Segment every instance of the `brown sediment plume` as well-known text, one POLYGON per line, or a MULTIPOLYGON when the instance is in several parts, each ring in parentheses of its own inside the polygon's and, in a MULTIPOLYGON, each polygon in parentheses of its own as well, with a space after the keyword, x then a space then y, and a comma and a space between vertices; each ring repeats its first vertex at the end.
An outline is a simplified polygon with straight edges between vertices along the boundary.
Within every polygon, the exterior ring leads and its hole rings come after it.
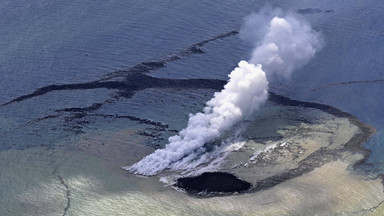
MULTIPOLYGON (((285 182, 301 176, 312 171, 317 168, 322 166, 328 163, 342 159, 346 152, 353 154, 359 154, 363 156, 362 159, 355 161, 352 165, 355 169, 366 160, 370 153, 370 151, 364 148, 363 145, 377 130, 373 127, 357 119, 357 118, 350 114, 328 105, 318 103, 306 102, 292 99, 270 92, 269 101, 284 106, 288 106, 308 108, 314 108, 340 118, 347 118, 351 124, 357 126, 360 132, 356 132, 346 143, 341 144, 341 148, 334 148, 322 147, 311 153, 306 157, 298 162, 296 167, 292 169, 288 169, 276 174, 260 180, 255 183, 253 187, 248 190, 239 191, 235 194, 244 193, 252 193, 272 188, 285 182)), ((195 193, 195 191, 187 187, 181 187, 184 185, 177 184, 176 186, 183 188, 189 194, 202 198, 209 198, 215 196, 233 195, 235 191, 223 193, 195 193)))
MULTIPOLYGON (((52 118, 58 118, 65 113, 73 113, 66 120, 80 119, 90 115, 105 104, 112 103, 123 97, 128 98, 132 97, 137 92, 149 88, 175 88, 188 89, 207 88, 217 90, 221 90, 226 82, 225 80, 201 79, 187 79, 183 80, 155 78, 148 75, 146 73, 165 67, 166 63, 178 60, 184 57, 194 54, 205 53, 201 48, 206 44, 215 40, 226 38, 237 34, 237 31, 232 31, 214 37, 192 45, 186 48, 157 59, 152 61, 145 61, 126 70, 114 72, 106 75, 102 79, 90 82, 59 85, 50 85, 40 88, 29 94, 23 95, 1 105, 0 107, 30 99, 55 91, 98 89, 102 88, 115 90, 117 93, 103 102, 94 104, 87 107, 68 107, 56 110, 56 114, 43 117, 30 122, 33 123, 52 118), (117 81, 113 78, 122 78, 122 80, 117 81)), ((352 115, 331 106, 322 104, 293 100, 289 98, 270 92, 269 100, 278 104, 286 106, 297 106, 318 109, 335 116, 348 118, 351 123, 360 128, 361 132, 356 134, 345 144, 343 149, 320 149, 311 154, 308 158, 300 162, 298 167, 285 173, 265 179, 259 182, 251 191, 257 191, 267 189, 288 180, 302 175, 328 162, 338 159, 343 151, 347 151, 362 154, 363 158, 354 164, 355 168, 364 162, 371 152, 361 146, 377 131, 373 127, 362 122, 352 115)), ((356 81, 341 83, 330 84, 319 89, 340 85, 371 83, 377 83, 384 82, 384 80, 374 80, 370 81, 356 81)), ((150 120, 137 119, 133 116, 126 117, 138 121, 148 124, 150 120)))
POLYGON ((313 170, 318 167, 322 166, 326 163, 340 159, 341 153, 346 151, 363 155, 363 158, 353 164, 354 168, 363 163, 370 154, 370 150, 364 148, 363 145, 372 135, 376 133, 376 129, 372 126, 362 122, 352 115, 348 113, 331 106, 318 103, 307 102, 295 100, 270 92, 270 100, 281 105, 288 106, 297 106, 318 109, 335 116, 340 117, 348 118, 350 122, 358 127, 361 132, 356 134, 346 143, 342 149, 335 149, 321 148, 313 153, 303 160, 299 162, 299 166, 296 168, 269 178, 259 181, 255 187, 250 190, 253 192, 268 189, 286 181, 300 176, 313 170))

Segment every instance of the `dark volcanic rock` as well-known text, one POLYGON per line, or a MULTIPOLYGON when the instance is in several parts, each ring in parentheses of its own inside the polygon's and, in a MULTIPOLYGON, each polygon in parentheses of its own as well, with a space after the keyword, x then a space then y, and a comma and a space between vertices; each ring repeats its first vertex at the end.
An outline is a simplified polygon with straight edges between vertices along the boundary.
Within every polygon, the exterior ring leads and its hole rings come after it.
POLYGON ((189 194, 205 194, 205 195, 221 193, 227 194, 229 193, 231 194, 235 192, 242 192, 248 190, 253 186, 248 182, 244 181, 229 173, 219 172, 207 172, 195 177, 189 177, 179 178, 176 183, 175 186, 182 188, 189 194))

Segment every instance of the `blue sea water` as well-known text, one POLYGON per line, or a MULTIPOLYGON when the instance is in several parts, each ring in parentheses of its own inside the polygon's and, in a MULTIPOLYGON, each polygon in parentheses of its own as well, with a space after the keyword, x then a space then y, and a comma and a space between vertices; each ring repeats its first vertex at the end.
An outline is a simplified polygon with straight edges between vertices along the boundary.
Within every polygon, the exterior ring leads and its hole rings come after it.
MULTIPOLYGON (((54 84, 80 83, 99 79, 104 75, 131 67, 141 62, 154 59, 177 51, 196 43, 227 32, 240 29, 244 17, 264 6, 267 1, 156 1, 152 0, 138 1, 112 0, 83 1, 35 0, 0 1, 0 105, 19 96, 30 93, 41 87, 54 84)), ((374 175, 384 172, 384 118, 383 81, 333 85, 347 82, 384 80, 383 62, 384 50, 384 1, 291 1, 277 0, 268 2, 273 6, 288 10, 318 8, 324 12, 303 15, 313 24, 315 29, 322 32, 326 45, 311 62, 294 73, 290 81, 272 81, 271 89, 277 93, 301 100, 318 102, 331 105, 356 116, 361 120, 374 126, 379 131, 364 145, 373 152, 365 163, 360 167, 361 171, 374 175)), ((70 107, 85 107, 105 100, 113 94, 112 90, 97 89, 93 90, 58 91, 0 108, 0 150, 4 152, 42 146, 48 148, 63 146, 69 150, 78 138, 68 128, 64 119, 53 119, 30 126, 30 122, 37 118, 55 114, 54 110, 70 107)), ((101 108, 98 112, 104 114, 132 115, 165 123, 176 129, 181 129, 186 124, 188 113, 198 112, 213 93, 212 89, 187 92, 158 92, 150 89, 139 93, 132 98, 120 100, 101 108)), ((184 79, 195 78, 227 79, 227 75, 240 60, 249 58, 252 47, 236 35, 206 44, 203 48, 204 54, 194 55, 169 63, 163 68, 150 73, 155 77, 184 79)), ((93 119, 88 130, 109 129, 107 120, 93 119)), ((1 186, 13 184, 8 175, 0 174, 1 186)), ((0 197, 7 197, 8 192, 0 189, 0 197)), ((0 207, 13 202, 9 197, 0 207)), ((123 127, 125 121, 113 127, 123 127)))

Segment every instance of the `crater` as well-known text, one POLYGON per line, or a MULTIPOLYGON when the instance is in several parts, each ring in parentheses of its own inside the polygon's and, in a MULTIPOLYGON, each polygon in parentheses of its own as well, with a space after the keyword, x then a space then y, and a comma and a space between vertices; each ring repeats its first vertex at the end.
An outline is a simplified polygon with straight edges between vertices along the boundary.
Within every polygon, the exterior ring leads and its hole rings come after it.
POLYGON ((249 190, 252 186, 252 184, 246 181, 242 180, 238 178, 234 175, 229 173, 223 172, 207 172, 198 176, 192 177, 185 177, 177 179, 176 186, 185 190, 188 194, 209 196, 214 195, 228 195, 232 194, 236 192, 240 193, 249 190))

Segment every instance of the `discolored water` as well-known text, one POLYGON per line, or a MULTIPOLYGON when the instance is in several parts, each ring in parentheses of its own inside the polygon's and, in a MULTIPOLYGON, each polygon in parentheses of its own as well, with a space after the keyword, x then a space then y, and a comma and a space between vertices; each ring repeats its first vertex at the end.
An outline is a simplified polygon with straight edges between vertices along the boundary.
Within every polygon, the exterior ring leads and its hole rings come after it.
MULTIPOLYGON (((199 112, 217 89, 208 85, 197 88, 172 87, 160 88, 147 87, 131 95, 116 88, 71 88, 51 91, 41 95, 0 107, 0 215, 219 215, 270 214, 307 215, 315 212, 322 216, 339 213, 360 215, 359 210, 372 208, 384 200, 380 179, 375 179, 384 169, 384 124, 382 92, 384 84, 383 57, 384 2, 376 1, 292 1, 275 0, 270 5, 301 12, 324 36, 325 47, 309 64, 295 72, 289 81, 271 81, 271 91, 296 99, 327 104, 348 112, 376 128, 377 132, 364 146, 373 151, 365 162, 352 169, 345 161, 336 161, 305 176, 267 191, 238 196, 197 199, 175 190, 159 181, 159 177, 141 178, 126 173, 120 167, 133 164, 142 157, 165 145, 169 136, 174 135, 186 125, 189 113, 199 112), (352 202, 345 202, 347 196, 352 202)), ((245 16, 263 7, 266 1, 161 1, 75 1, 71 2, 36 0, 0 1, 0 105, 45 86, 93 82, 119 70, 128 70, 141 62, 158 61, 186 50, 189 46, 225 33, 239 30, 245 16)), ((165 63, 165 67, 150 70, 149 76, 171 79, 193 79, 198 78, 227 80, 227 75, 240 60, 250 58, 251 46, 234 34, 227 37, 210 41, 201 47, 203 54, 193 53, 165 63)), ((108 81, 125 79, 124 75, 108 81)))

